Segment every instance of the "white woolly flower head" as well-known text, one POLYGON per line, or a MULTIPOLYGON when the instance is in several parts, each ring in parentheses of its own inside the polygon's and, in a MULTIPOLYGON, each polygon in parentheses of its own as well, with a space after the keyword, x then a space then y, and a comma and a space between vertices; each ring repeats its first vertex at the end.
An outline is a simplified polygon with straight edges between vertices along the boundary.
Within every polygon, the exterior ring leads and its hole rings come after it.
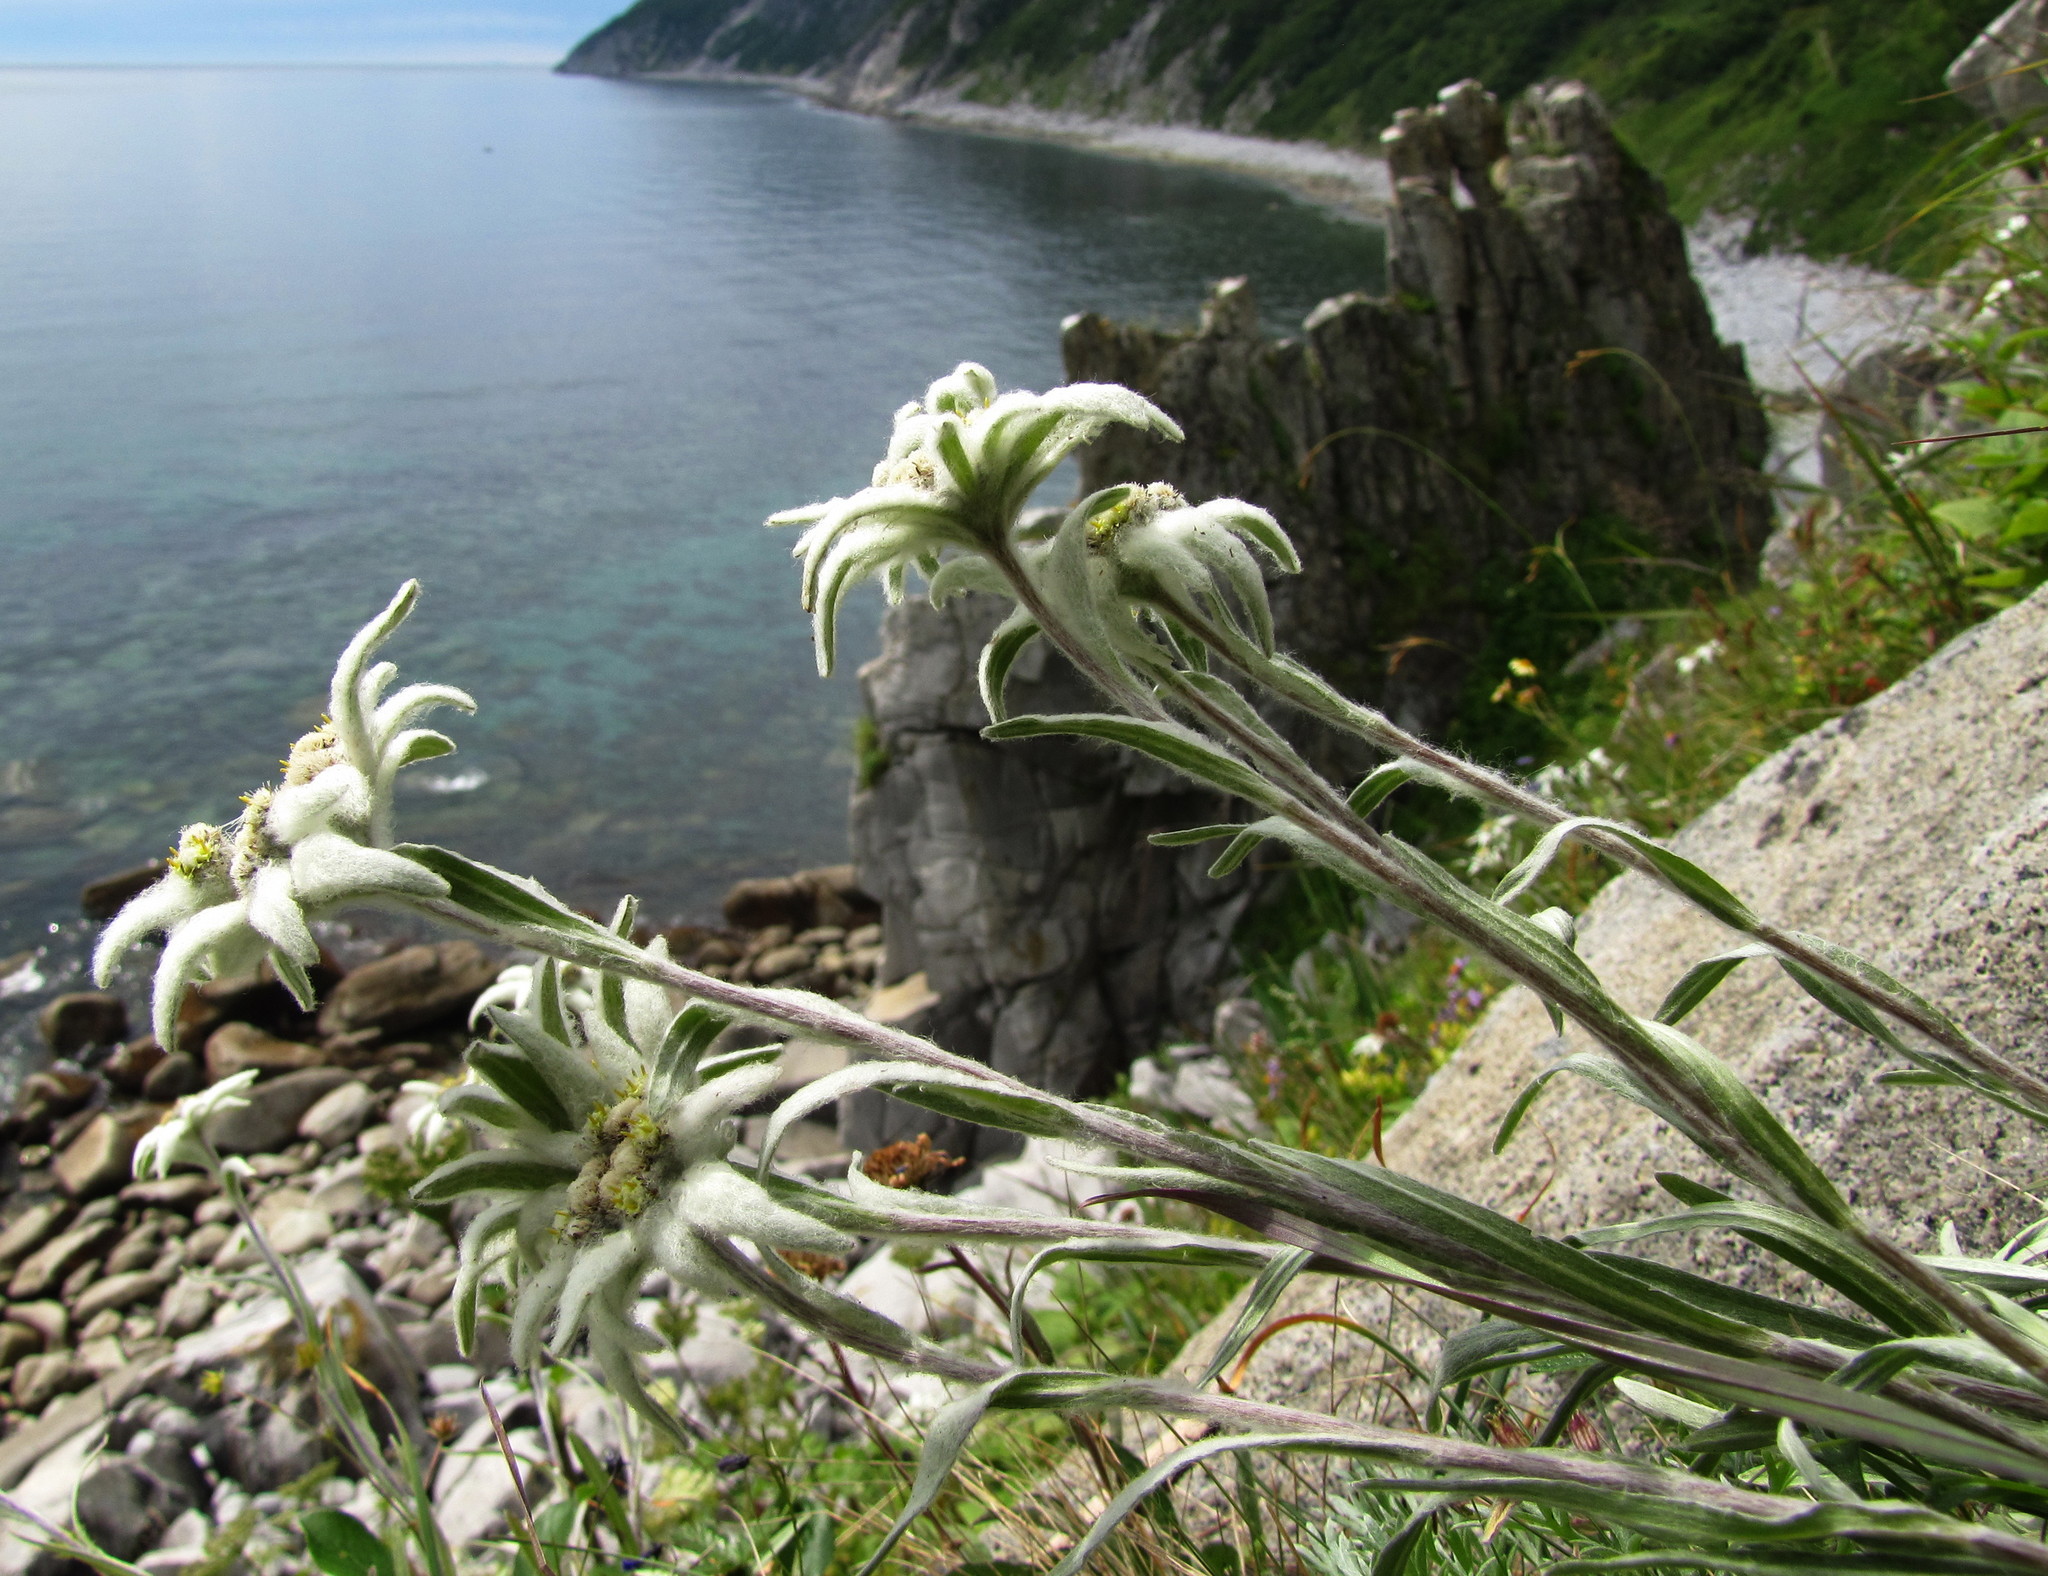
POLYGON ((440 898, 449 892, 443 878, 391 851, 394 778, 404 765, 450 753, 456 746, 443 735, 414 725, 423 714, 442 705, 474 711, 469 695, 448 686, 414 685, 385 696, 397 668, 369 659, 412 610, 420 587, 410 580, 343 651, 331 684, 329 717, 295 742, 283 763, 282 782, 246 794, 242 815, 226 826, 185 826, 162 879, 128 903, 101 934, 94 956, 94 977, 104 986, 124 952, 153 932, 167 935, 155 980, 152 1027, 167 1052, 177 1046, 177 1007, 186 989, 196 981, 246 972, 268 955, 279 978, 305 1007, 314 1001, 307 969, 320 955, 308 921, 345 902, 440 898))
MULTIPOLYGON (((695 1002, 677 1011, 662 987, 603 976, 594 997, 579 1008, 565 998, 560 967, 550 960, 532 970, 520 1003, 486 1008, 495 1035, 472 1044, 467 1061, 480 1083, 458 1085, 440 1099, 446 1115, 471 1123, 487 1145, 430 1173, 414 1191, 423 1203, 440 1203, 474 1191, 490 1200, 464 1234, 456 1299, 457 1331, 466 1348, 473 1338, 478 1291, 486 1275, 504 1279, 512 1287, 512 1341, 516 1360, 531 1364, 545 1348, 565 1353, 582 1333, 613 1388, 671 1432, 677 1423, 648 1399, 634 1369, 632 1353, 659 1344, 630 1317, 638 1286, 650 1268, 715 1296, 733 1289, 697 1233, 748 1240, 762 1248, 845 1255, 853 1239, 777 1201, 764 1186, 729 1163, 738 1113, 771 1092, 780 1046, 705 1059, 726 1018, 695 1002)), ((665 960, 666 943, 657 938, 647 952, 665 960)), ((615 929, 630 934, 629 912, 615 929)))
POLYGON ((215 1115, 248 1105, 245 1092, 258 1080, 259 1072, 252 1069, 230 1076, 204 1090, 178 1100, 164 1120, 140 1139, 133 1155, 133 1175, 143 1180, 164 1178, 178 1165, 204 1166, 209 1154, 203 1139, 205 1126, 215 1115))
POLYGON ((832 671, 838 607, 847 588, 871 577, 882 577, 891 600, 900 600, 912 564, 934 574, 941 550, 951 549, 977 556, 1010 551, 1029 497, 1069 453, 1114 424, 1125 424, 1178 441, 1183 434, 1165 412, 1134 392, 1113 384, 1074 383, 1039 394, 1023 391, 1000 394, 989 371, 965 362, 897 412, 888 451, 874 470, 872 485, 855 494, 773 516, 768 524, 808 526, 792 551, 803 563, 803 606, 813 614, 820 672, 832 671))

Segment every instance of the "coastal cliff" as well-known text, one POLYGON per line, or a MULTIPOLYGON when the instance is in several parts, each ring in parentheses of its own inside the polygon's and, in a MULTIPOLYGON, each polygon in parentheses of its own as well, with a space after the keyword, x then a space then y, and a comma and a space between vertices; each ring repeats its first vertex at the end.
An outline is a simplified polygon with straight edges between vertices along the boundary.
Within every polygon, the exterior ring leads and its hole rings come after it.
POLYGON ((1443 83, 1471 75, 1510 95, 1543 78, 1582 78, 1614 105, 1622 136, 1671 187, 1682 219, 1737 210, 1753 216, 1752 242, 1838 253, 1883 243, 1897 220, 1896 195, 1970 119, 1960 102, 1940 94, 1936 74, 2000 9, 2000 0, 1826 0, 1791 8, 1746 0, 1648 0, 1631 5, 1540 0, 1387 0, 1371 6, 1276 6, 1257 0, 640 0, 576 46, 560 69, 586 75, 780 79, 848 109, 986 120, 991 112, 1194 127, 1371 150, 1400 107, 1423 101, 1443 83))
MULTIPOLYGON (((1720 344, 1659 185, 1619 145, 1593 94, 1577 83, 1533 88, 1505 116, 1495 98, 1470 81, 1398 121, 1389 297, 1341 296, 1311 314, 1303 338, 1266 341, 1242 280, 1218 287, 1191 333, 1071 319, 1063 343, 1070 378, 1123 382, 1158 402, 1188 433, 1179 446, 1111 433, 1082 453, 1083 488, 1163 477, 1194 498, 1233 494, 1268 506, 1295 538, 1305 570, 1272 586, 1282 643, 1419 731, 1498 756, 1529 719, 1487 698, 1513 656, 1561 667, 1594 629, 1576 598, 1590 586, 1606 606, 1653 606, 1710 574, 1748 575, 1770 521, 1760 461, 1766 426, 1737 349, 1720 344)), ((887 615, 882 654, 861 673, 877 751, 851 812, 858 880, 884 907, 884 982, 919 980, 916 1026, 946 1045, 1061 1093, 1089 1093, 1174 1032, 1198 1037, 1250 887, 1203 876, 1211 851, 1151 848, 1145 832, 1220 819, 1216 803, 1145 761, 1069 741, 991 744, 973 672, 997 609, 964 598, 941 610, 906 604, 887 615)), ((1019 711, 1089 710, 1079 679, 1038 653, 1011 685, 1019 711)), ((912 1134, 931 1117, 902 1108, 861 1118, 860 1143, 912 1134)))

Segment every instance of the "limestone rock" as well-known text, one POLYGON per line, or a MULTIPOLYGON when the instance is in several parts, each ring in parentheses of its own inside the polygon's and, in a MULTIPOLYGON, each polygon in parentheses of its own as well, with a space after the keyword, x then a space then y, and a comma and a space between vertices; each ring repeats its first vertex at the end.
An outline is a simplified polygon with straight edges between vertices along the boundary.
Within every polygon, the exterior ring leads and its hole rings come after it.
POLYGON ((165 1107, 144 1105, 121 1111, 101 1111, 57 1158, 52 1167, 60 1186, 72 1198, 89 1199, 116 1192, 132 1177, 132 1158, 138 1141, 164 1118, 165 1107))
POLYGON ((311 1067, 259 1083, 246 1092, 247 1105, 218 1113, 208 1121, 207 1134, 215 1145, 226 1154, 269 1154, 291 1142, 304 1115, 323 1097, 352 1078, 352 1074, 337 1068, 311 1067))
MULTIPOLYGON (((2038 1069, 2048 998, 2041 962, 2048 912, 2048 592, 1957 638, 1901 683, 1780 750, 1671 842, 1766 917, 1855 949, 1951 1011, 1980 1038, 2038 1069)), ((1927 1250, 1941 1222, 1952 1220, 1967 1250, 1988 1252, 2040 1212, 2032 1197, 1999 1181, 2041 1175, 2048 1143, 2032 1124, 1959 1091, 1878 1086, 1872 1076, 1896 1060, 1822 1011, 1778 972, 1754 961, 1735 972, 1684 1024, 1688 1032, 1733 1065, 1789 1125, 1860 1210, 1909 1249, 1927 1250)), ((1511 1214, 1538 1201, 1528 1223, 1551 1235, 1676 1209, 1652 1177, 1660 1169, 1725 1184, 1694 1147, 1641 1109, 1572 1076, 1554 1079, 1503 1156, 1490 1152, 1500 1117, 1534 1073, 1587 1042, 1578 1030, 1558 1037, 1538 1001, 1518 987, 1498 998, 1384 1141, 1391 1167, 1511 1214)), ((1648 1016, 1690 964, 1730 945, 1729 932, 1642 877, 1627 874, 1603 889, 1580 921, 1578 949, 1625 1006, 1648 1016)), ((1241 1394, 1282 1403, 1356 1390, 1348 1357, 1303 1325, 1264 1346, 1241 1394)), ((1731 1239, 1708 1235, 1651 1240, 1630 1250, 1765 1291, 1788 1291, 1782 1268, 1731 1239)), ((1321 1308, 1382 1329, 1391 1317, 1383 1290, 1312 1277, 1292 1289, 1273 1317, 1321 1308)), ((1182 1355, 1185 1370, 1228 1321, 1228 1312, 1182 1355)), ((1403 1328, 1425 1361, 1432 1336, 1410 1319, 1403 1328)))
MULTIPOLYGON (((1069 378, 1121 382, 1157 401, 1187 432, 1179 445, 1117 427, 1082 453, 1083 492, 1125 480, 1166 479, 1194 500, 1235 495, 1272 509, 1299 549, 1304 572, 1278 579, 1272 589, 1283 642, 1337 685, 1424 733, 1446 740, 1514 655, 1544 662, 1567 653, 1530 649, 1527 612, 1494 644, 1503 617, 1526 600, 1527 547, 1567 526, 1582 553, 1601 520, 1619 520, 1656 554, 1745 571, 1770 515, 1760 472, 1768 434, 1739 350, 1721 344, 1659 184, 1620 147, 1591 91, 1573 82, 1532 87, 1506 113, 1474 83, 1461 83, 1387 133, 1395 181, 1386 296, 1340 295, 1309 315, 1299 339, 1263 340, 1241 283, 1225 286, 1194 333, 1112 324, 1094 315, 1069 319, 1062 342, 1069 378), (1582 360, 1596 346, 1628 353, 1582 360)), ((1561 648, 1578 633, 1568 620, 1553 620, 1561 648)))
MULTIPOLYGON (((1078 741, 1049 739, 997 746, 978 737, 987 720, 975 681, 977 653, 1008 605, 970 594, 937 609, 913 600, 884 615, 882 654, 861 670, 862 691, 890 763, 852 801, 851 832, 861 885, 881 898, 886 955, 877 1002, 899 983, 922 975, 926 987, 905 1026, 1041 1087, 1067 1094, 1093 1093, 1173 1024, 1199 1022, 1249 888, 1245 877, 1214 883, 1204 875, 1213 853, 1147 845, 1147 832, 1221 819, 1221 801, 1145 765, 1078 741)), ((982 1157, 968 1126, 863 1091, 841 1102, 844 1137, 861 1150, 925 1132, 952 1154, 982 1157)), ((1020 712, 1091 711, 1097 704, 1072 670, 1033 646, 1012 670, 1012 706, 1020 712)))
POLYGON ((264 1076, 320 1066, 325 1058, 316 1046, 281 1039, 245 1022, 229 1022, 214 1032, 206 1041, 205 1060, 207 1083, 214 1083, 252 1068, 264 1076))
MULTIPOLYGON (((2048 1014, 2048 980, 2039 968, 2048 912, 2040 854, 2048 831, 2048 597, 2040 595, 1956 639, 1900 684, 1779 751, 1672 842, 1763 915, 1862 953, 1953 1012, 1982 1039, 2033 1066, 2048 1014)), ((1765 1097, 1859 1205, 1914 1247, 1952 1218, 1965 1244, 1989 1250, 2034 1209, 2026 1198, 1987 1179, 2038 1174, 2048 1149, 2031 1125, 1957 1092, 1875 1086, 1871 1075, 1894 1060, 1867 1038, 1836 1023, 1777 972, 1753 963, 1734 974, 1686 1023, 1687 1032, 1730 1061, 1765 1097)), ((1526 1079, 1564 1050, 1538 1003, 1517 989, 1497 1002, 1386 1139, 1391 1163, 1496 1206, 1531 1197, 1551 1168, 1547 1149, 1532 1131, 1496 1159, 1489 1154, 1494 1123, 1526 1079)), ((1560 1077, 1533 1112, 1565 1163, 1533 1221, 1551 1231, 1636 1216, 1663 1204, 1652 1171, 1709 1172, 1688 1145, 1632 1106, 1560 1077)), ((1624 1004, 1647 1016, 1689 964, 1729 944, 1722 928, 1633 874, 1606 887, 1581 920, 1579 949, 1624 1004)))
POLYGON ((1951 65, 1944 78, 1949 88, 1981 117, 2003 127, 2025 122, 2048 107, 2048 79, 2038 67, 2048 51, 2048 0, 2018 0, 1999 15, 1951 65))
POLYGON ((161 1208, 189 1214, 218 1192, 216 1184, 204 1173, 190 1172, 166 1178, 130 1183, 121 1190, 119 1197, 122 1203, 142 1209, 161 1208))
POLYGON ((42 1038, 56 1056, 67 1057, 91 1047, 114 1044, 124 1039, 128 1031, 127 1008, 119 997, 105 991, 63 994, 49 1001, 38 1014, 38 1028, 42 1038))
POLYGON ((353 1080, 339 1085, 321 1097, 300 1118, 297 1129, 299 1136, 317 1142, 324 1151, 353 1139, 376 1110, 377 1101, 374 1092, 364 1083, 353 1080))

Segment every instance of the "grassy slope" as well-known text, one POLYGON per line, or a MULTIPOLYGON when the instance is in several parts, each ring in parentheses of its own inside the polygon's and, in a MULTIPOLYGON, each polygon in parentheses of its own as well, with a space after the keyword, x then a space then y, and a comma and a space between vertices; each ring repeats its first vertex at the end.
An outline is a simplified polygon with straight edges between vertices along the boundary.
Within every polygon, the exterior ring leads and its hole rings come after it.
MULTIPOLYGON (((1758 212, 1757 242, 1834 253, 1876 247, 1888 232, 1897 193, 1970 119, 1955 101, 1937 97, 1943 68, 2001 8, 2003 0, 1820 0, 1790 7, 1777 0, 1291 0, 1174 0, 1153 35, 1149 64, 1154 73, 1204 41, 1216 41, 1197 86, 1205 118, 1215 124, 1249 92, 1273 95, 1256 129, 1271 135, 1370 145, 1398 107, 1426 102, 1445 83, 1475 75, 1505 95, 1547 76, 1583 75, 1610 98, 1626 136, 1668 183, 1688 219, 1718 205, 1758 212)), ((1020 87, 1041 102, 1059 102, 1102 49, 1129 32, 1148 8, 1147 0, 985 0, 974 9, 981 36, 963 49, 949 38, 953 5, 897 0, 896 10, 922 9, 928 22, 911 41, 910 60, 979 71, 993 97, 1020 87)), ((734 43, 754 70, 801 70, 846 47, 889 0, 768 0, 734 43)), ((681 51, 734 8, 730 0, 642 0, 620 21, 681 51)))
MULTIPOLYGON (((1887 233, 1891 199, 1970 119, 1952 99, 1936 98, 1943 68, 2002 7, 2002 0, 1828 0, 1796 7, 1765 0, 1315 0, 1275 8, 1265 0, 1178 0, 1154 35, 1150 64, 1155 71, 1212 36, 1221 40, 1199 85, 1207 118, 1218 121, 1241 96, 1266 83, 1278 92, 1257 129, 1272 135, 1369 144, 1399 107, 1425 102, 1445 83, 1473 75, 1505 95, 1547 76, 1582 75, 1609 97, 1631 142, 1669 182, 1687 218, 1718 205, 1758 211, 1758 241, 1838 252, 1869 247, 1887 233)), ((1008 0, 983 11, 998 18, 967 57, 967 64, 1005 69, 1049 90, 1142 15, 1142 0, 1008 0)))

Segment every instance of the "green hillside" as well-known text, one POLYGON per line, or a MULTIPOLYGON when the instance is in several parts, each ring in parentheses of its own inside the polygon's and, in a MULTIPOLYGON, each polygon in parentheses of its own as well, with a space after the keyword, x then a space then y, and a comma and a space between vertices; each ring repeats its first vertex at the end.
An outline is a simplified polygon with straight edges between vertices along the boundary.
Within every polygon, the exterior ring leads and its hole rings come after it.
MULTIPOLYGON (((1687 218, 1718 206, 1757 214, 1756 242, 1831 253, 1882 248, 1900 190, 1972 121, 1955 100, 1942 96, 1941 73, 2004 0, 1825 0, 1789 7, 1770 0, 1232 0, 1169 0, 1143 48, 1137 77, 1149 83, 1171 78, 1186 108, 1207 124, 1370 147, 1397 108, 1426 101, 1447 82, 1474 75, 1505 95, 1547 76, 1581 75, 1608 96, 1624 135, 1667 181, 1687 218)), ((601 46, 602 69, 637 71, 687 64, 708 46, 723 63, 766 72, 829 69, 901 27, 902 61, 922 87, 952 85, 981 100, 1116 114, 1129 83, 1105 90, 1101 62, 1143 22, 1152 0, 756 0, 642 0, 572 54, 569 70, 601 46)))

